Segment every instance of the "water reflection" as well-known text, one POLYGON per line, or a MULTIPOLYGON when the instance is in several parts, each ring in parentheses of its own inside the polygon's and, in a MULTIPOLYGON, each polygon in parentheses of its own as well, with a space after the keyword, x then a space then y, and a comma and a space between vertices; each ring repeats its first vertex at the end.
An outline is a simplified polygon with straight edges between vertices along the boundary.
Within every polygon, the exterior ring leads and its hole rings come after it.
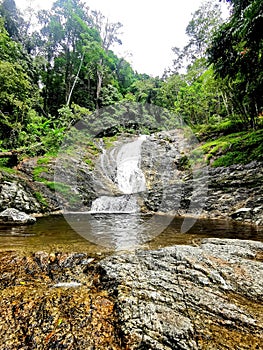
POLYGON ((132 214, 77 214, 75 215, 69 214, 66 221, 63 216, 53 216, 37 219, 37 223, 31 226, 16 226, 12 227, 8 226, 0 225, 0 245, 1 249, 45 250, 51 250, 58 249, 70 251, 75 251, 84 250, 90 252, 108 252, 114 249, 125 249, 141 247, 153 249, 171 245, 182 244, 197 244, 200 239, 208 237, 231 238, 258 240, 263 241, 263 230, 252 226, 224 220, 198 220, 192 228, 186 233, 181 233, 181 226, 184 218, 174 218, 163 216, 153 215, 155 216, 132 214), (159 231, 168 221, 172 222, 158 235, 153 239, 154 233, 159 231))

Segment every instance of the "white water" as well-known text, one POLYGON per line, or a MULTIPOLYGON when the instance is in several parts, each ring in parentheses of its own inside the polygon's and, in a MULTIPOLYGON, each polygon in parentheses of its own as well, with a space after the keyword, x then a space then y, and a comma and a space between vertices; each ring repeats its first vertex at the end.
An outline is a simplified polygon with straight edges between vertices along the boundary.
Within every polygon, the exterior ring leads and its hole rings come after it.
POLYGON ((96 212, 105 213, 134 213, 140 211, 134 194, 145 191, 146 187, 144 174, 140 168, 141 158, 141 146, 146 137, 145 135, 140 136, 134 141, 126 143, 120 147, 116 147, 109 151, 104 151, 101 157, 100 167, 103 171, 104 175, 124 194, 120 196, 102 196, 93 201, 91 209, 92 213, 96 212))
POLYGON ((145 135, 141 135, 136 141, 128 143, 122 146, 120 150, 117 155, 117 173, 116 180, 118 187, 123 193, 128 194, 132 194, 142 192, 146 190, 145 179, 144 174, 140 168, 141 154, 141 146, 146 137, 145 135))
POLYGON ((127 195, 122 195, 124 196, 109 197, 111 196, 102 196, 93 201, 90 213, 135 213, 139 211, 139 208, 135 197, 127 195))

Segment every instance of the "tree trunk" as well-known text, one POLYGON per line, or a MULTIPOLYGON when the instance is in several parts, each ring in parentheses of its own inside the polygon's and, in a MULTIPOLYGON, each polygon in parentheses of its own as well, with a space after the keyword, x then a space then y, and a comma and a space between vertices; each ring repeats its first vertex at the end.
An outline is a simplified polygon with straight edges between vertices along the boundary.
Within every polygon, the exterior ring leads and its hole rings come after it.
POLYGON ((97 69, 97 77, 98 79, 97 83, 96 100, 96 108, 97 110, 101 107, 99 105, 99 101, 102 85, 103 77, 102 73, 99 68, 100 67, 102 66, 102 60, 100 60, 99 65, 97 69))
POLYGON ((70 104, 71 99, 73 91, 77 82, 80 72, 83 62, 84 58, 84 54, 86 53, 83 52, 79 66, 78 71, 76 75, 70 91, 68 97, 66 104, 66 106, 69 106, 70 104))

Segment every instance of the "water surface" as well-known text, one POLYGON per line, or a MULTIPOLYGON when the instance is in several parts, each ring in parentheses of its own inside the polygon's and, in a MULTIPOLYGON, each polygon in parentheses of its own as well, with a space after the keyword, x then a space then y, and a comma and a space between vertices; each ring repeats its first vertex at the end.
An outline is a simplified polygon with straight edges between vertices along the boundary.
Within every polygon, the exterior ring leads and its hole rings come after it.
POLYGON ((40 250, 49 251, 59 250, 64 251, 84 251, 93 254, 110 252, 114 250, 114 244, 124 248, 129 247, 150 249, 154 249, 172 245, 183 244, 197 244, 201 239, 210 237, 240 239, 246 239, 263 241, 263 230, 254 226, 241 224, 233 221, 204 219, 197 220, 193 227, 186 233, 181 233, 180 229, 184 218, 176 218, 172 219, 165 216, 161 216, 155 215, 152 217, 140 214, 96 214, 92 215, 80 214, 67 216, 67 220, 62 216, 53 216, 38 218, 36 224, 29 226, 12 226, 0 225, 0 250, 11 250, 34 251, 40 250), (161 233, 155 236, 152 231, 157 227, 164 228, 161 233), (166 223, 171 221, 169 225, 165 228, 166 223), (143 240, 140 239, 143 234, 144 236, 143 240))

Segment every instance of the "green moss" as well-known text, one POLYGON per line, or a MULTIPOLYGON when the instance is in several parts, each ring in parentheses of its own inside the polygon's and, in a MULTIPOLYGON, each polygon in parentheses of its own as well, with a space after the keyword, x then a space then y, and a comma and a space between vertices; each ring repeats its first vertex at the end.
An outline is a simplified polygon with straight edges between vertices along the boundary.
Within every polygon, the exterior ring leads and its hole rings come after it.
POLYGON ((113 135, 115 136, 107 137, 103 137, 104 144, 106 149, 107 149, 111 148, 118 139, 118 135, 113 135))
POLYGON ((197 149, 205 154, 208 164, 213 159, 212 166, 227 166, 240 163, 245 164, 250 162, 254 160, 261 161, 263 160, 263 130, 257 130, 259 131, 247 132, 240 132, 220 137, 217 139, 205 143, 197 149))
POLYGON ((42 166, 36 166, 33 171, 33 177, 34 181, 44 182, 46 180, 42 178, 41 174, 46 172, 47 174, 48 170, 48 167, 42 166))
POLYGON ((40 192, 36 192, 34 193, 35 197, 42 206, 47 207, 48 207, 48 203, 47 202, 43 196, 40 192))
POLYGON ((11 168, 4 166, 3 167, 0 163, 0 171, 3 172, 10 174, 14 174, 17 173, 16 169, 11 168))
POLYGON ((90 170, 93 170, 95 166, 95 164, 93 160, 89 159, 84 159, 84 162, 89 165, 90 170))
POLYGON ((207 140, 212 139, 216 137, 224 136, 232 134, 236 132, 240 132, 244 130, 244 126, 243 122, 226 119, 226 120, 212 124, 203 124, 195 126, 194 131, 196 135, 196 136, 202 140, 207 140))
POLYGON ((71 192, 71 188, 70 186, 63 183, 47 181, 45 183, 47 187, 49 187, 52 191, 56 191, 62 194, 69 194, 70 190, 71 192))
POLYGON ((48 164, 53 160, 54 156, 49 155, 45 155, 47 156, 44 156, 38 159, 37 162, 38 165, 47 164, 48 164))

